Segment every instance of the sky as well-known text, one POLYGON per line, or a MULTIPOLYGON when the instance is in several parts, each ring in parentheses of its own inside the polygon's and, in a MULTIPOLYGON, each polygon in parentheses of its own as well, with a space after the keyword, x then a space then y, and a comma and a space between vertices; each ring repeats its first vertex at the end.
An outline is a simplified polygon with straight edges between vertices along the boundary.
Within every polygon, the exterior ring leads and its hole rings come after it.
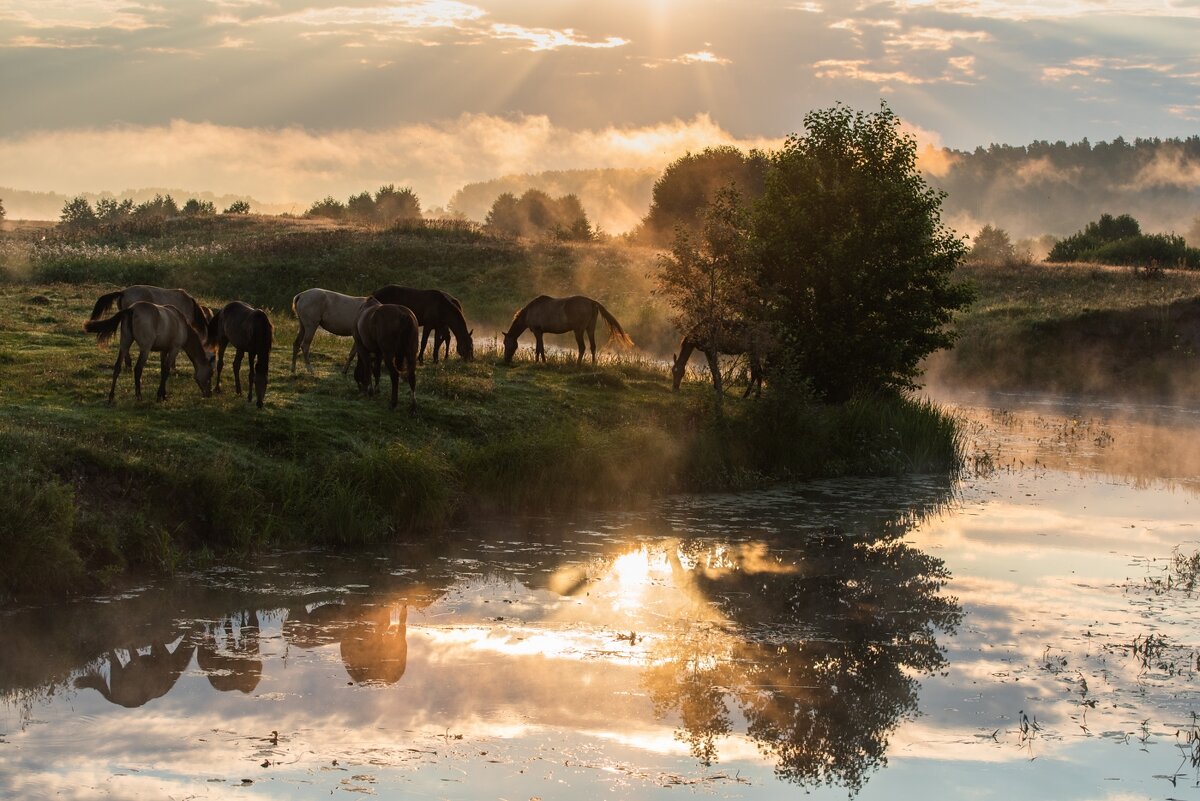
POLYGON ((898 0, 878 3, 829 0, 616 0, 601 2, 499 0, 0 0, 0 186, 67 193, 158 186, 250 195, 265 202, 308 202, 391 184, 416 188, 425 207, 441 205, 465 182, 550 169, 664 166, 679 155, 715 144, 770 147, 802 128, 805 112, 839 102, 870 110, 885 100, 923 143, 965 149, 992 143, 1194 135, 1200 125, 1200 0, 898 0))

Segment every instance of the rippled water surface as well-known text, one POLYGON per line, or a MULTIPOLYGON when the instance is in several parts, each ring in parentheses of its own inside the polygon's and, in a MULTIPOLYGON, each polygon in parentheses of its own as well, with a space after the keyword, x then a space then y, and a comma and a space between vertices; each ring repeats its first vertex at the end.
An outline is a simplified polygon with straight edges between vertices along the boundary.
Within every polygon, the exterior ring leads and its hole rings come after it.
POLYGON ((0 798, 326 798, 345 794, 466 799, 731 797, 929 798, 1200 799, 1200 555, 1200 413, 1193 409, 1082 404, 1056 398, 956 398, 968 425, 972 470, 957 482, 933 477, 817 482, 786 490, 670 499, 646 511, 493 523, 425 543, 358 555, 282 554, 62 607, 16 610, 0 616, 0 798))

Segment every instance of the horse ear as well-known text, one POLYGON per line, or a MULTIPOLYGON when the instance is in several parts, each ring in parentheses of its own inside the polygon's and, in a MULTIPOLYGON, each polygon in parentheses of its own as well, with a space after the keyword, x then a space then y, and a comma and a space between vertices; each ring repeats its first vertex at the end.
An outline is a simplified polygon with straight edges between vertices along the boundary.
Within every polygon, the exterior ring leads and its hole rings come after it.
POLYGON ((468 335, 469 337, 473 336, 473 329, 472 329, 468 331, 468 335))
POLYGON ((677 362, 678 360, 678 356, 677 354, 673 354, 672 356, 672 360, 673 362, 677 362))

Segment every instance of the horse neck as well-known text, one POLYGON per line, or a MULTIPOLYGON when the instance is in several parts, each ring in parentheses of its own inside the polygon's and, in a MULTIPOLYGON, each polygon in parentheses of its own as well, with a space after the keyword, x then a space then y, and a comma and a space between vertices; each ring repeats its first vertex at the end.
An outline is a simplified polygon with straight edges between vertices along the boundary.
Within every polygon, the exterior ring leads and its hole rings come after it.
POLYGON ((680 348, 676 364, 686 366, 687 363, 694 350, 698 347, 691 336, 685 336, 680 343, 680 348))
POLYGON ((527 322, 528 312, 528 306, 519 311, 511 323, 508 333, 512 336, 516 337, 525 331, 528 326, 527 322))
POLYGON ((447 299, 443 298, 441 302, 443 305, 443 318, 457 339, 464 340, 469 336, 467 325, 463 312, 451 302, 447 299))
POLYGON ((208 360, 208 355, 201 342, 199 335, 191 325, 187 325, 185 340, 182 348, 192 362, 194 367, 208 360))

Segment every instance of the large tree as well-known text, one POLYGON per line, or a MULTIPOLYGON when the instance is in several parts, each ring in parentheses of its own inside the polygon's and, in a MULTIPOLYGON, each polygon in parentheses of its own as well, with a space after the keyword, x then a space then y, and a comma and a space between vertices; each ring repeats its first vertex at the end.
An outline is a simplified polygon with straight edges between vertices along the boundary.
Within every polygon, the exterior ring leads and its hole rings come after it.
POLYGON ((775 357, 776 375, 807 378, 818 393, 831 401, 843 401, 858 392, 914 387, 921 360, 929 353, 952 344, 953 337, 946 327, 955 311, 968 305, 971 295, 966 287, 951 282, 952 271, 965 254, 965 243, 940 221, 943 193, 928 187, 916 166, 916 140, 900 132, 900 120, 884 103, 876 113, 859 112, 842 105, 806 114, 803 133, 791 135, 771 158, 764 194, 756 206, 756 230, 760 268, 759 285, 769 294, 770 314, 780 348, 775 357))
POLYGON ((747 154, 732 146, 720 146, 706 149, 697 154, 689 153, 671 163, 654 184, 650 209, 636 233, 637 238, 649 244, 666 245, 672 241, 678 225, 697 233, 704 223, 706 210, 719 190, 732 184, 740 195, 752 202, 763 193, 764 178, 769 162, 766 154, 753 150, 747 154))

